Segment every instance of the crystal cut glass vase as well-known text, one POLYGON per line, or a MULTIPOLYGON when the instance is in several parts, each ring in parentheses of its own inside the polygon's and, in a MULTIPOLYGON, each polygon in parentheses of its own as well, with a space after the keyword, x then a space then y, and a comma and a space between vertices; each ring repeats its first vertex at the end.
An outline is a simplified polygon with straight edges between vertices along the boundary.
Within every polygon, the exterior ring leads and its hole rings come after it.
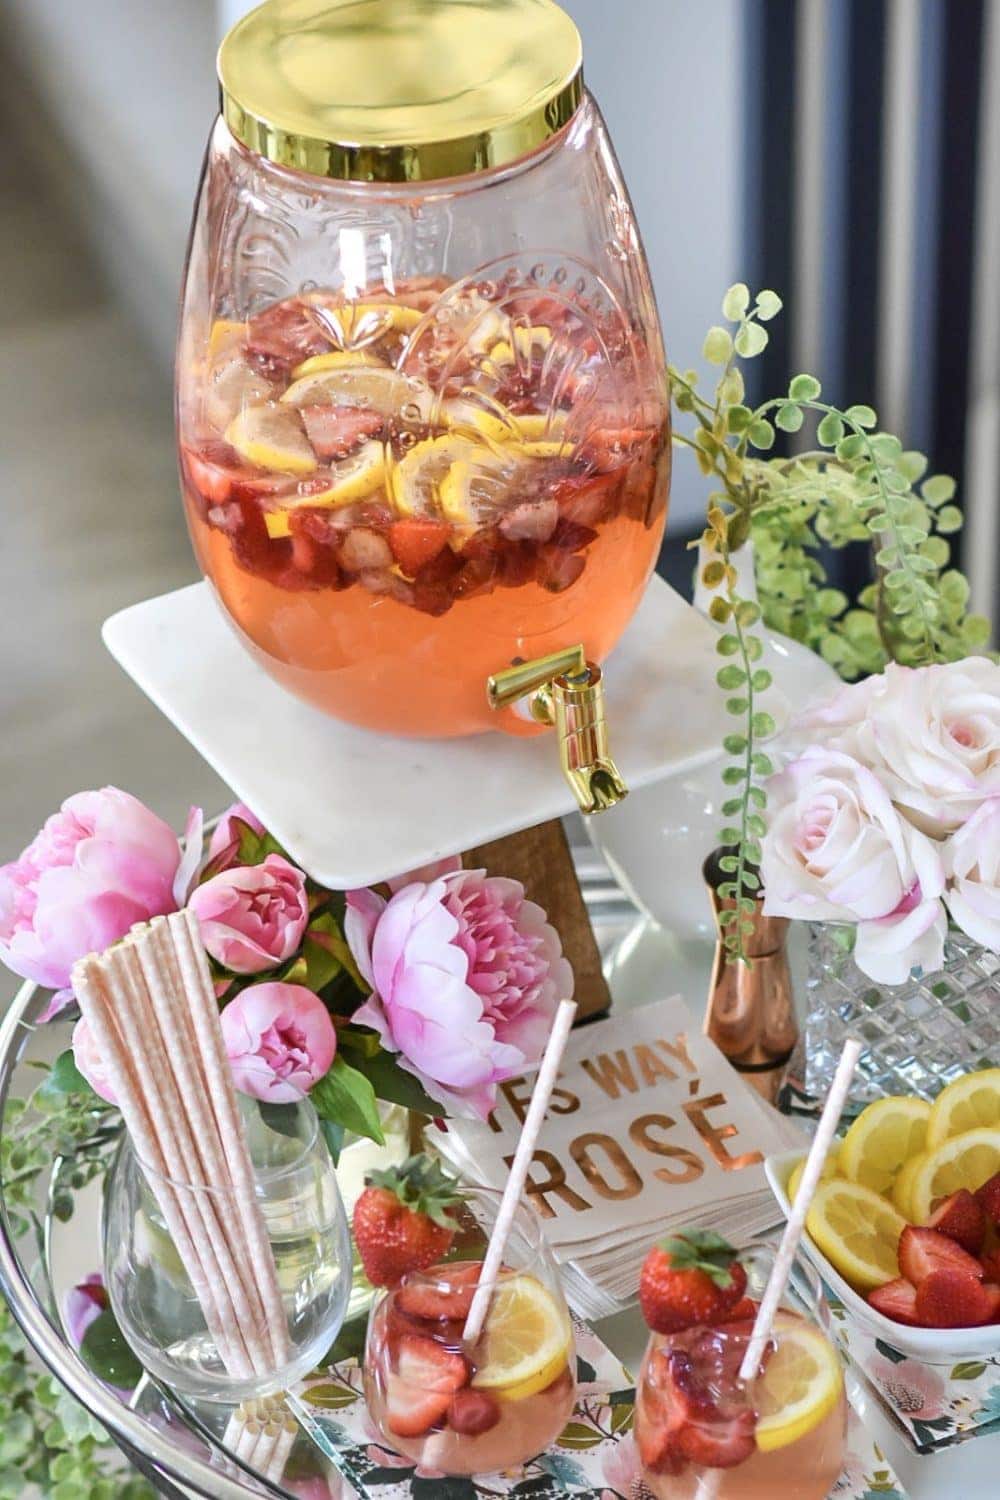
POLYGON ((943 968, 931 974, 913 973, 903 985, 878 986, 859 969, 853 958, 853 929, 836 924, 813 924, 810 928, 805 1024, 789 1069, 789 1087, 795 1106, 819 1109, 829 1089, 845 1039, 856 1035, 865 1045, 849 1101, 850 1113, 856 1113, 872 1100, 886 1095, 915 1094, 930 1100, 962 1073, 1000 1063, 1000 958, 959 931, 948 932, 943 968))

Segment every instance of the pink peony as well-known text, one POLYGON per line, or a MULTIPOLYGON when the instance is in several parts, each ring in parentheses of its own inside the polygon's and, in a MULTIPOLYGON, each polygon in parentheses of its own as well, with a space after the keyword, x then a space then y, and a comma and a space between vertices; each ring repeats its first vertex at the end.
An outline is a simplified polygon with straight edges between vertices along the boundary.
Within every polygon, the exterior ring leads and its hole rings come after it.
POLYGON ((260 865, 230 868, 211 878, 193 892, 188 904, 199 920, 204 948, 224 967, 238 974, 259 973, 278 966, 293 956, 300 944, 310 917, 304 875, 280 855, 271 854, 260 865))
POLYGON ((16 861, 0 868, 0 956, 13 971, 48 988, 61 989, 69 985, 71 967, 80 957, 107 949, 137 923, 177 909, 172 887, 182 858, 178 839, 169 826, 131 795, 114 787, 80 793, 67 799, 16 861))
POLYGON ((109 1307, 109 1300, 101 1273, 90 1273, 79 1283, 69 1288, 63 1300, 63 1317, 70 1343, 78 1350, 90 1325, 109 1307))
POLYGON ((431 1096, 456 1112, 487 1117, 495 1104, 497 1084, 535 1065, 542 1054, 557 1003, 573 993, 573 976, 557 936, 540 907, 524 899, 524 888, 516 881, 460 870, 428 883, 417 881, 396 892, 387 902, 369 889, 348 893, 344 932, 358 966, 374 993, 353 1018, 377 1031, 386 1049, 399 1054, 400 1064, 416 1075, 431 1096))
POLYGON ((240 830, 237 825, 237 820, 247 825, 257 834, 262 834, 266 831, 264 826, 252 811, 242 802, 235 802, 221 816, 212 834, 208 849, 208 862, 221 861, 219 868, 224 869, 234 862, 239 849, 240 830))
POLYGON ((117 1106, 118 1100, 105 1068, 104 1062, 87 1020, 82 1017, 75 1024, 72 1037, 72 1046, 76 1067, 97 1094, 109 1104, 117 1106))
POLYGON ((336 1053, 336 1033, 329 1014, 317 995, 303 986, 278 982, 263 982, 244 989, 221 1013, 221 1027, 237 1088, 253 1097, 275 1103, 296 1102, 329 1071, 336 1053))

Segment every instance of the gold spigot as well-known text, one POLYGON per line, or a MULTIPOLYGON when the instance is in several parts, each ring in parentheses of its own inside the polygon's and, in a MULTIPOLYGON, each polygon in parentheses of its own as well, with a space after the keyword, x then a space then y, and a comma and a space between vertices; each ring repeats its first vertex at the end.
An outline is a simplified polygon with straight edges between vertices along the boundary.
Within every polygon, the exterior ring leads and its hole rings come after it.
POLYGON ((530 715, 536 722, 557 728, 561 767, 583 813, 596 814, 613 806, 627 796, 627 788, 609 752, 601 668, 587 661, 582 644, 541 658, 504 669, 487 680, 488 701, 493 709, 506 707, 527 696, 530 715))

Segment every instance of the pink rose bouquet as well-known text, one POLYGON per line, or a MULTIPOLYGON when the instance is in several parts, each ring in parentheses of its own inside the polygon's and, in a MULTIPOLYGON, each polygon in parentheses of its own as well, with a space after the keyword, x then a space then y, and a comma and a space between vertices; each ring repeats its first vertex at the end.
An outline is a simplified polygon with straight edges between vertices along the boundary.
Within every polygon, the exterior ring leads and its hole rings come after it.
POLYGON ((799 718, 784 739, 789 763, 770 783, 767 828, 762 844, 761 873, 765 912, 811 920, 848 922, 856 926, 855 959, 862 971, 880 983, 901 984, 915 966, 930 973, 942 965, 948 917, 976 941, 1000 953, 1000 666, 986 658, 972 658, 914 669, 892 663, 884 673, 843 689, 799 718))
POLYGON ((374 992, 353 1018, 377 1031, 384 1047, 418 1078, 430 1096, 453 1111, 487 1116, 495 1103, 497 1084, 531 1066, 539 1060, 558 1001, 572 995, 573 977, 556 934, 537 905, 525 899, 523 887, 516 881, 487 876, 484 871, 458 871, 428 882, 417 880, 399 889, 387 900, 369 890, 350 893, 344 930, 360 971, 374 992))

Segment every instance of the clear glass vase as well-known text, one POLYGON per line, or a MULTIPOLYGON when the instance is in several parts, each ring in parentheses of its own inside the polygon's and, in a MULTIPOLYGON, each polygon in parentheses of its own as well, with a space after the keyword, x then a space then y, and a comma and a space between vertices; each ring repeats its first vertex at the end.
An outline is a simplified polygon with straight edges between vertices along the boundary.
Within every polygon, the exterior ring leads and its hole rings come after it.
MULTIPOLYGON (((293 1104, 265 1105, 241 1095, 239 1101, 254 1178, 254 1193, 277 1276, 277 1293, 287 1327, 286 1354, 278 1363, 254 1358, 255 1374, 236 1373, 218 1335, 220 1278, 256 1279, 258 1267, 245 1264, 245 1248, 235 1229, 245 1214, 236 1191, 162 1176, 139 1158, 126 1135, 109 1175, 104 1220, 104 1273, 113 1313, 127 1341, 148 1372, 170 1389, 195 1398, 236 1402, 286 1388, 311 1370, 330 1348, 343 1322, 351 1288, 351 1248, 347 1222, 330 1154, 319 1133, 316 1112, 306 1099, 293 1104), (213 1275, 204 1254, 192 1261, 189 1244, 209 1245, 220 1269, 209 1296, 203 1283, 213 1275), (190 1244, 178 1240, 176 1228, 181 1227, 190 1244)), ((234 1293, 231 1310, 242 1337, 250 1330, 234 1293)))
POLYGON ((800 1040, 789 1067, 789 1090, 794 1106, 819 1109, 830 1087, 845 1038, 852 1034, 866 1043, 849 1100, 849 1112, 856 1113, 872 1100, 886 1095, 913 1094, 932 1100, 945 1085, 966 1072, 1000 1062, 1000 958, 957 930, 948 931, 943 968, 931 974, 913 973, 903 985, 878 985, 859 969, 853 958, 853 928, 837 924, 814 924, 810 927, 806 1014, 800 1040))

